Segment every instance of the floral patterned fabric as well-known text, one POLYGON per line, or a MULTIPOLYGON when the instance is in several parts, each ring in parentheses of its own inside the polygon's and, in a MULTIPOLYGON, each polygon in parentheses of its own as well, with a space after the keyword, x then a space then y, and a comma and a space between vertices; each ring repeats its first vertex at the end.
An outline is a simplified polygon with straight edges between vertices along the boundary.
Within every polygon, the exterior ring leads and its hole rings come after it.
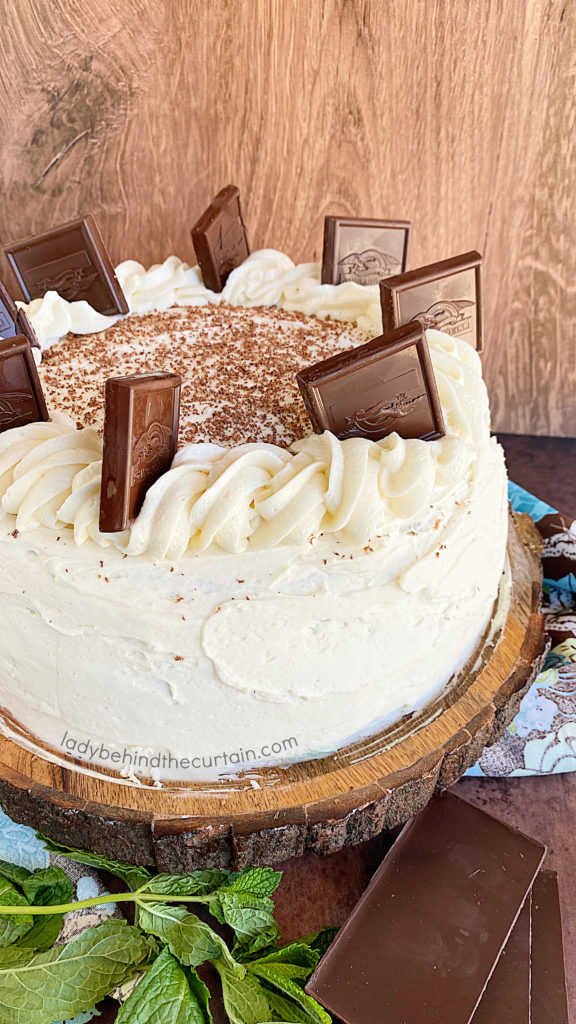
POLYGON ((516 511, 530 514, 544 541, 543 563, 544 577, 542 607, 546 614, 546 627, 552 646, 543 670, 538 676, 523 700, 517 716, 497 743, 485 749, 477 764, 469 771, 468 775, 493 777, 554 774, 576 770, 576 521, 562 514, 511 482, 509 486, 510 501, 516 511))

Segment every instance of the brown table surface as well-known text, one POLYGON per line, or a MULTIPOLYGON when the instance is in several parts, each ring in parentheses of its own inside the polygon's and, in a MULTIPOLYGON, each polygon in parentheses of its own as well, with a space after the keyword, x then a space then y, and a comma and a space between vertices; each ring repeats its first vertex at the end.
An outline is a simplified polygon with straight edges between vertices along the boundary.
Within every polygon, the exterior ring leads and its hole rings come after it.
MULTIPOLYGON (((576 1024, 576 855, 572 845, 576 829, 576 774, 534 778, 490 779, 465 779, 454 787, 455 792, 498 817, 549 845, 547 865, 558 872, 562 907, 571 1024, 576 1024)), ((361 846, 346 849, 329 857, 310 855, 278 866, 285 872, 276 896, 277 916, 284 939, 288 941, 326 925, 340 925, 352 909, 388 846, 389 838, 382 836, 361 846)), ((510 478, 559 509, 576 517, 576 440, 503 435, 499 438, 505 448, 510 478)), ((107 1000, 99 1020, 101 1024, 110 1024, 115 1018, 115 1004, 107 1000)), ((220 1016, 216 1006, 215 1023, 219 1024, 220 1016)))

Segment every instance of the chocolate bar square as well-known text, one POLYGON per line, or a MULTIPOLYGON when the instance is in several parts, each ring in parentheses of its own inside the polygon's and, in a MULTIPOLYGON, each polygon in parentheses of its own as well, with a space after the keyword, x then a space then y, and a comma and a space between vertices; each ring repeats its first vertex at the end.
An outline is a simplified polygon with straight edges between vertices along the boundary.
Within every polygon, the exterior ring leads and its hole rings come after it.
POLYGON ((357 348, 346 351, 298 372, 297 381, 314 429, 318 433, 328 430, 340 438, 361 437, 378 440, 394 432, 405 438, 437 439, 445 434, 444 422, 428 348, 423 329, 419 322, 402 326, 357 348))
POLYGON ((18 335, 14 337, 0 340, 0 432, 33 422, 49 420, 49 416, 36 366, 28 339, 18 335))
POLYGON ((321 280, 323 284, 340 284, 346 282, 353 282, 363 285, 377 285, 382 279, 405 272, 411 225, 408 221, 400 221, 326 216, 324 228, 324 242, 321 280))
POLYGON ((541 871, 535 881, 532 894, 532 945, 531 1024, 569 1024, 561 915, 557 877, 553 871, 541 871))
POLYGON ((222 290, 230 273, 246 259, 250 252, 240 204, 239 189, 235 186, 229 185, 220 191, 196 223, 192 229, 193 244, 205 287, 217 292, 222 290))
POLYGON ((91 215, 44 233, 6 246, 4 250, 24 295, 26 301, 41 297, 49 290, 57 291, 60 296, 70 302, 84 300, 100 313, 109 316, 129 313, 128 304, 116 276, 96 223, 91 215))
POLYGON ((306 985, 306 991, 345 1024, 469 1024, 513 928, 544 857, 546 848, 449 792, 432 800, 425 810, 407 824, 385 858, 365 892, 306 985))
POLYGON ((528 894, 525 903, 508 940, 502 952, 472 1020, 472 1024, 498 1024, 502 1022, 509 1024, 529 1024, 531 1011, 531 894, 528 894))
POLYGON ((380 282, 383 325, 385 331, 417 319, 426 329, 433 328, 463 339, 478 351, 482 351, 483 337, 481 275, 482 257, 477 251, 470 252, 389 278, 380 282))
POLYGON ((9 293, 0 280, 0 338, 9 338, 21 333, 16 326, 16 321, 18 310, 9 293))
POLYGON ((138 515, 147 491, 158 478, 170 468, 177 447, 181 377, 177 374, 156 372, 110 379, 106 382, 105 397, 106 402, 103 447, 103 460, 99 527, 102 532, 119 532, 129 527, 138 515))
POLYGON ((24 309, 18 308, 16 318, 16 325, 17 333, 22 335, 28 339, 32 348, 41 349, 37 336, 30 320, 24 309))

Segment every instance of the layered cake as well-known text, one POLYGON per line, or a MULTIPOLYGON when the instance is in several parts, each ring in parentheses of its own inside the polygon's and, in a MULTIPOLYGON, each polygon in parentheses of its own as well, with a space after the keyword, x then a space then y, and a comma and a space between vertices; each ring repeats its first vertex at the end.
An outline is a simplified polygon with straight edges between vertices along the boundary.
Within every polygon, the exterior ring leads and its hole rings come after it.
POLYGON ((490 436, 488 401, 478 354, 466 341, 429 329, 426 335, 447 432, 436 440, 404 439, 394 432, 379 440, 314 433, 294 375, 305 367, 365 343, 382 332, 378 287, 354 284, 322 285, 317 264, 295 266, 286 255, 270 250, 255 252, 231 273, 222 292, 207 290, 198 271, 173 257, 147 271, 130 260, 116 270, 131 312, 125 317, 104 317, 84 302, 68 302, 52 291, 25 306, 43 350, 39 372, 51 419, 0 432, 0 701, 7 719, 61 754, 136 775, 165 779, 212 778, 257 766, 321 756, 421 708, 449 686, 494 634, 506 606, 507 479, 502 450, 490 436), (104 382, 111 377, 158 370, 182 375, 179 447, 171 468, 152 485, 134 524, 120 534, 99 532, 104 382))

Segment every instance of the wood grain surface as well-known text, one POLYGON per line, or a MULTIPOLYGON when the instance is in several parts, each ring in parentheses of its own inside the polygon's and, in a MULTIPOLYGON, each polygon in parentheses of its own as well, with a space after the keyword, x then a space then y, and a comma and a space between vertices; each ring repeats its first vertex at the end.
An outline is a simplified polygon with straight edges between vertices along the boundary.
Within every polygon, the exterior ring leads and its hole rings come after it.
POLYGON ((0 172, 0 242, 6 242, 89 211, 96 215, 115 261, 131 256, 149 264, 173 252, 193 260, 189 228, 214 192, 230 180, 241 186, 252 245, 284 248, 296 261, 320 256, 325 213, 408 218, 414 222, 410 267, 477 247, 485 256, 486 351, 484 358, 496 428, 514 433, 576 435, 576 188, 576 0, 286 0, 122 0, 25 0, 5 7, 1 40, 0 121, 3 157, 0 172))

